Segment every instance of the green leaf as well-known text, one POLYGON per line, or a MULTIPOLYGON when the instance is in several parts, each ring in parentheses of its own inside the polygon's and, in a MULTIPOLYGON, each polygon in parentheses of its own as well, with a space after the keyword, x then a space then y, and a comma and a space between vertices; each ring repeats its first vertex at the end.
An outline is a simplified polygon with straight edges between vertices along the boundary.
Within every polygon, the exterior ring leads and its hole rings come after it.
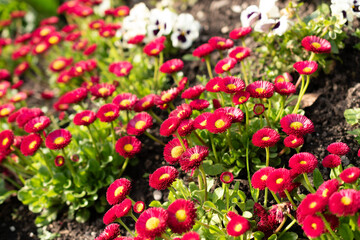
POLYGON ((87 221, 89 219, 90 215, 90 211, 87 209, 80 209, 76 214, 76 218, 75 218, 77 222, 83 223, 87 221))
POLYGON ((199 61, 199 58, 197 57, 195 57, 191 54, 186 54, 181 58, 185 61, 199 61))
POLYGON ((224 171, 224 167, 223 165, 219 163, 212 165, 211 165, 209 161, 203 161, 203 166, 206 174, 211 176, 215 176, 220 174, 224 171))
POLYGON ((207 201, 205 203, 204 201, 203 208, 206 210, 213 209, 217 209, 215 204, 213 202, 207 201))
POLYGON ((220 187, 219 187, 214 190, 214 194, 215 196, 213 197, 213 201, 215 202, 219 199, 221 199, 224 195, 224 189, 220 187))
POLYGON ((350 125, 354 125, 358 123, 359 123, 360 115, 360 108, 355 108, 353 109, 346 109, 344 113, 344 116, 346 120, 350 125))
POLYGON ((156 200, 152 201, 149 205, 151 207, 161 207, 162 206, 160 202, 158 201, 154 201, 156 200))
POLYGON ((292 232, 286 232, 286 233, 282 235, 279 239, 280 240, 296 240, 298 239, 298 235, 296 233, 292 232))
POLYGON ((264 235, 265 236, 263 232, 259 231, 258 231, 254 233, 253 232, 254 240, 259 240, 263 239, 264 235))
POLYGON ((274 234, 272 235, 267 239, 270 240, 277 240, 277 236, 278 235, 274 234))
POLYGON ((343 223, 338 227, 339 235, 342 236, 343 240, 352 240, 354 239, 354 235, 348 224, 344 223, 343 223))
POLYGON ((317 167, 313 172, 313 182, 315 187, 318 188, 324 181, 321 173, 317 167))
POLYGON ((259 197, 259 191, 260 193, 259 189, 251 188, 251 192, 252 198, 253 198, 255 202, 257 202, 259 197))

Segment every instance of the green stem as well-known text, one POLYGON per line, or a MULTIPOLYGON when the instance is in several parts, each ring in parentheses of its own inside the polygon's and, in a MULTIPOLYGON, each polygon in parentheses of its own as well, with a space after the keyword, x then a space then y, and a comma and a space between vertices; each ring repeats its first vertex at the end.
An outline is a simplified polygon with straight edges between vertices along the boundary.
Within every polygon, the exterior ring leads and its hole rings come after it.
POLYGON ((312 193, 315 193, 315 190, 310 183, 309 179, 306 173, 303 173, 304 179, 308 187, 312 193))
POLYGON ((278 114, 275 120, 276 123, 281 117, 283 113, 284 109, 285 102, 286 100, 286 96, 282 96, 282 99, 280 104, 281 104, 279 113, 278 114))
POLYGON ((153 112, 154 111, 150 109, 148 112, 159 124, 162 124, 164 122, 153 112))
POLYGON ((165 146, 166 144, 160 140, 158 139, 154 136, 146 131, 145 130, 144 134, 149 137, 149 138, 153 140, 161 145, 165 146))
POLYGON ((208 73, 211 80, 213 77, 212 70, 209 56, 206 56, 205 59, 206 64, 208 73))
POLYGON ((48 170, 50 175, 52 176, 50 177, 53 177, 53 173, 49 164, 45 155, 42 150, 41 148, 39 152, 41 156, 44 163, 48 170))
POLYGON ((181 144, 184 150, 185 152, 186 150, 186 148, 182 138, 181 137, 178 132, 177 130, 175 133, 181 144))
POLYGON ((229 188, 228 184, 225 184, 225 188, 224 191, 225 189, 226 199, 226 208, 228 212, 229 209, 229 188))
POLYGON ((130 211, 129 215, 132 217, 135 222, 137 222, 138 219, 135 217, 132 211, 130 211))
POLYGON ((70 172, 72 176, 74 180, 76 176, 76 175, 75 171, 73 167, 69 158, 67 158, 67 155, 64 148, 60 149, 62 150, 63 158, 64 156, 66 166, 67 166, 70 171, 70 172))
POLYGON ((245 111, 245 126, 246 132, 248 130, 249 122, 249 114, 248 109, 246 105, 246 103, 243 104, 245 111))
POLYGON ((32 164, 27 157, 24 157, 24 156, 17 147, 14 147, 14 152, 15 150, 16 154, 19 158, 20 159, 33 171, 37 172, 37 171, 32 165, 32 164))
POLYGON ((266 209, 267 205, 268 195, 268 191, 269 191, 267 187, 265 187, 264 200, 264 206, 266 209))
POLYGON ((111 121, 111 127, 112 137, 113 145, 113 149, 115 149, 116 139, 115 130, 113 121, 111 121))
POLYGON ((205 171, 203 166, 202 163, 199 167, 199 169, 203 178, 204 184, 204 190, 205 194, 204 198, 204 202, 207 201, 207 181, 205 171))
POLYGON ((248 78, 244 62, 242 61, 241 60, 241 65, 242 73, 244 77, 245 85, 248 86, 248 78))
POLYGON ((100 156, 98 148, 97 148, 95 140, 89 126, 86 126, 88 130, 91 140, 93 144, 93 146, 96 152, 96 156, 98 157, 98 161, 100 162, 99 156, 100 158, 100 156))
POLYGON ((295 219, 290 223, 289 222, 289 226, 288 224, 287 226, 281 233, 278 238, 280 239, 294 224, 298 221, 295 219))
MULTIPOLYGON (((265 112, 263 113, 267 123, 270 128, 272 128, 270 121, 267 114, 267 111, 263 111, 265 112)), ((265 103, 262 99, 261 101, 265 107, 265 103)))
POLYGON ((117 218, 116 221, 117 221, 125 228, 128 233, 130 233, 134 238, 135 236, 135 235, 126 225, 120 218, 117 218))
POLYGON ((128 164, 129 160, 129 158, 126 158, 118 175, 118 178, 120 178, 125 170, 128 164))
POLYGON ((339 239, 336 234, 335 234, 331 228, 331 226, 322 213, 319 212, 318 214, 322 219, 324 223, 326 228, 329 232, 333 238, 334 239, 339 240, 339 239))
POLYGON ((203 139, 198 135, 196 131, 193 131, 194 134, 196 138, 200 141, 202 145, 207 146, 207 145, 203 139))
POLYGON ((230 131, 228 128, 226 133, 225 133, 228 143, 230 152, 234 149, 231 142, 230 135, 230 131))
POLYGON ((274 198, 278 205, 279 204, 281 203, 278 197, 277 196, 274 192, 270 191, 270 192, 274 198))
POLYGON ((21 186, 15 181, 9 177, 3 174, 2 173, 3 178, 10 183, 15 187, 18 189, 20 189, 23 187, 21 186))
POLYGON ((247 175, 250 191, 251 192, 253 192, 253 188, 251 182, 250 166, 249 161, 249 140, 247 137, 246 150, 246 161, 247 175))
POLYGON ((270 151, 269 147, 265 147, 266 153, 266 167, 270 166, 269 165, 270 151))
POLYGON ((209 133, 210 139, 211 144, 212 148, 215 158, 216 162, 219 163, 219 160, 217 154, 216 148, 214 143, 213 134, 211 133, 209 133))
POLYGON ((294 209, 295 209, 296 211, 297 207, 294 202, 291 196, 287 190, 285 189, 284 191, 291 204, 292 204, 294 209))

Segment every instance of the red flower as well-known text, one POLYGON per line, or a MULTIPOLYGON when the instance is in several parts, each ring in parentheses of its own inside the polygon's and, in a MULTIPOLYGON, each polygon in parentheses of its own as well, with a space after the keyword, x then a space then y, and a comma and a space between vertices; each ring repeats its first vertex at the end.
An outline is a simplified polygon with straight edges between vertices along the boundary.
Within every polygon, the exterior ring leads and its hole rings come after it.
POLYGON ((303 145, 304 144, 304 140, 303 137, 301 137, 294 135, 291 135, 287 136, 284 140, 284 144, 286 147, 293 148, 297 148, 303 145))
POLYGON ((20 149, 23 155, 28 156, 32 156, 38 149, 41 145, 42 141, 41 137, 38 135, 33 133, 23 138, 20 147, 20 149))
POLYGON ((253 110, 254 114, 257 115, 261 115, 265 110, 265 106, 262 104, 255 104, 253 110))
POLYGON ((246 90, 250 93, 250 96, 254 98, 269 98, 273 96, 274 90, 274 86, 271 82, 265 81, 255 81, 247 86, 246 90))
POLYGON ((20 48, 15 50, 12 54, 12 59, 15 60, 22 57, 26 56, 30 51, 31 50, 30 46, 26 45, 25 46, 21 46, 20 48))
POLYGON ((129 193, 131 189, 131 183, 128 179, 122 178, 120 178, 111 183, 107 190, 106 194, 106 198, 108 202, 110 205, 114 205, 119 203, 123 201, 129 193))
POLYGON ((14 70, 14 75, 19 76, 23 74, 29 67, 30 66, 28 62, 26 61, 23 62, 16 66, 16 68, 14 70))
POLYGON ((228 184, 232 182, 234 178, 233 174, 230 172, 223 172, 220 177, 220 181, 226 184, 228 184))
POLYGON ((275 90, 275 91, 281 95, 287 96, 291 94, 294 94, 296 91, 295 85, 290 82, 278 82, 274 84, 275 90))
POLYGON ((146 96, 139 100, 137 100, 133 107, 134 111, 137 112, 145 111, 149 109, 155 105, 155 94, 150 94, 146 96))
POLYGON ((197 98, 205 91, 205 87, 199 84, 199 85, 194 86, 187 89, 182 93, 181 98, 186 99, 193 99, 197 98))
POLYGON ((124 199, 122 202, 116 205, 117 206, 116 211, 115 213, 117 218, 120 218, 124 216, 128 215, 128 214, 132 208, 132 203, 130 199, 124 199))
POLYGON ((82 87, 81 87, 74 90, 70 91, 66 93, 60 97, 59 102, 67 104, 77 103, 81 101, 85 98, 86 98, 87 94, 87 89, 82 87))
POLYGON ((58 75, 57 81, 55 82, 60 83, 65 83, 69 82, 72 78, 72 77, 69 72, 70 71, 64 70, 58 75))
POLYGON ((50 119, 48 117, 44 116, 41 116, 33 118, 26 123, 24 127, 24 130, 28 133, 33 133, 41 131, 48 127, 51 123, 50 119))
POLYGON ((9 103, 8 104, 0 105, 0 118, 6 117, 10 115, 15 109, 15 106, 13 104, 9 103))
POLYGON ((169 117, 176 117, 180 120, 186 119, 187 118, 192 114, 192 110, 189 104, 184 103, 184 104, 179 105, 178 107, 169 114, 169 117))
POLYGON ((16 10, 12 11, 10 14, 12 19, 17 18, 22 18, 26 15, 26 11, 16 10))
POLYGON ((284 132, 289 135, 294 134, 292 135, 302 136, 308 133, 312 133, 314 130, 314 126, 311 120, 304 116, 299 114, 289 114, 285 116, 280 120, 280 124, 284 132))
POLYGON ((240 236, 250 229, 250 225, 247 219, 239 215, 237 216, 232 217, 226 227, 226 228, 228 235, 236 237, 240 236))
MULTIPOLYGON (((179 139, 175 138, 174 139, 168 142, 164 148, 164 153, 163 151, 164 159, 170 164, 174 164, 177 162, 178 162, 182 155, 185 151, 181 144, 179 139)), ((184 138, 183 142, 185 146, 186 150, 188 148, 188 144, 186 140, 184 138)))
POLYGON ((105 25, 105 21, 102 19, 97 19, 99 20, 95 20, 89 23, 89 25, 88 25, 90 29, 99 29, 105 25))
POLYGON ((117 218, 116 216, 117 206, 114 206, 112 207, 104 214, 103 219, 104 224, 107 225, 115 221, 117 218))
POLYGON ((210 92, 218 92, 222 89, 220 89, 220 85, 223 80, 221 77, 217 77, 210 79, 208 83, 206 85, 206 90, 210 92))
POLYGON ((138 201, 134 204, 133 209, 133 211, 137 213, 142 213, 145 209, 145 203, 142 201, 138 201))
POLYGON ((292 82, 293 80, 292 76, 288 73, 286 72, 282 75, 280 75, 275 78, 274 82, 275 84, 277 83, 288 82, 292 82))
POLYGON ((145 132, 145 131, 153 125, 153 120, 150 114, 146 113, 145 111, 134 116, 134 118, 129 121, 127 125, 127 134, 130 135, 134 135, 138 136, 145 132))
POLYGON ((50 44, 46 42, 41 42, 33 46, 32 53, 34 55, 40 54, 45 52, 48 48, 49 50, 50 44))
POLYGON ((126 61, 118 61, 120 62, 115 62, 110 64, 109 67, 109 71, 119 77, 125 76, 129 75, 130 72, 133 67, 133 66, 130 62, 126 61))
POLYGON ((93 111, 87 110, 85 110, 81 112, 76 114, 73 120, 74 124, 77 125, 82 125, 87 126, 93 123, 96 119, 96 115, 93 111))
POLYGON ((320 38, 316 36, 308 36, 304 38, 303 38, 301 42, 302 46, 308 51, 310 51, 316 53, 330 53, 331 51, 331 46, 330 42, 325 39, 320 38))
POLYGON ((118 106, 120 110, 128 110, 132 109, 132 108, 138 99, 136 95, 129 93, 122 93, 118 95, 113 99, 112 103, 117 105, 118 106))
POLYGON ((338 216, 353 216, 360 208, 360 197, 359 192, 354 189, 344 189, 337 192, 333 193, 329 199, 329 208, 330 212, 338 216))
MULTIPOLYGON (((33 118, 44 115, 44 113, 40 110, 42 109, 36 108, 29 109, 25 108, 21 108, 23 109, 20 109, 18 116, 15 116, 16 120, 17 123, 20 128, 23 128, 26 123, 33 118)), ((10 120, 10 115, 9 118, 10 120)))
POLYGON ((54 45, 60 42, 62 38, 61 34, 58 32, 53 32, 49 34, 48 34, 45 39, 45 42, 49 44, 50 45, 54 45))
POLYGON ((158 207, 158 208, 153 207, 155 208, 150 208, 144 211, 140 216, 135 224, 135 228, 137 232, 141 237, 150 238, 159 237, 166 230, 168 217, 168 212, 162 208, 158 207))
POLYGON ((230 39, 226 39, 221 37, 215 36, 216 37, 211 37, 208 41, 209 44, 214 48, 219 50, 223 50, 227 49, 232 48, 234 44, 232 40, 230 39))
POLYGON ((219 108, 214 111, 214 115, 216 112, 216 114, 220 113, 224 114, 224 112, 227 116, 231 117, 232 122, 241 122, 244 118, 244 114, 240 109, 233 107, 225 107, 223 108, 219 108))
POLYGON ((198 129, 207 129, 207 119, 213 114, 209 112, 204 112, 194 119, 194 121, 193 126, 198 129))
POLYGON ((183 153, 179 161, 182 170, 187 172, 190 170, 197 168, 208 155, 209 153, 208 148, 204 146, 195 146, 195 147, 188 149, 183 153))
POLYGON ((186 120, 182 120, 179 125, 177 129, 178 132, 180 136, 184 137, 185 136, 191 134, 191 133, 194 129, 193 122, 195 120, 189 119, 184 119, 186 120))
POLYGON ((149 42, 143 49, 143 52, 149 56, 155 56, 159 55, 159 54, 165 47, 164 43, 156 41, 152 40, 154 41, 149 42))
POLYGON ((263 128, 254 133, 254 134, 252 137, 252 141, 253 145, 257 146, 262 148, 275 146, 276 143, 280 140, 280 136, 278 132, 276 130, 269 128, 263 128))
POLYGON ((102 37, 106 38, 110 38, 115 36, 116 32, 112 27, 111 25, 106 25, 102 27, 99 30, 99 35, 102 37))
POLYGON ((129 11, 130 11, 129 7, 125 6, 120 6, 116 8, 113 11, 114 18, 115 17, 124 17, 128 15, 129 15, 129 11))
POLYGON ((304 220, 302 228, 307 236, 311 238, 316 238, 321 236, 324 232, 325 226, 323 221, 321 218, 321 217, 314 215, 308 215, 304 220))
POLYGON ((107 236, 109 240, 111 239, 115 239, 119 234, 120 236, 120 231, 119 224, 113 223, 114 224, 109 224, 109 225, 105 227, 104 232, 106 236, 107 236))
POLYGON ((27 94, 24 92, 19 92, 17 93, 11 97, 10 101, 14 103, 22 101, 26 99, 27 98, 27 94))
POLYGON ((266 185, 269 189, 275 193, 281 192, 285 190, 291 183, 290 171, 284 168, 278 168, 280 169, 276 169, 270 173, 266 181, 266 185))
POLYGON ((305 173, 309 173, 313 172, 316 167, 317 167, 318 161, 314 155, 310 153, 304 152, 293 155, 289 160, 289 167, 293 169, 298 173, 301 174, 305 173))
POLYGON ((97 84, 91 87, 90 90, 91 94, 96 97, 102 98, 106 98, 112 95, 115 90, 115 86, 111 84, 105 83, 100 83, 102 84, 97 84))
POLYGON ((245 103, 249 99, 250 95, 251 94, 247 91, 242 91, 235 93, 235 94, 232 99, 232 101, 235 105, 239 105, 245 103))
POLYGON ((13 144, 14 140, 15 137, 13 132, 10 130, 4 130, 0 132, 0 150, 3 151, 4 151, 10 148, 11 145, 13 144))
POLYGON ((264 190, 266 187, 266 182, 270 173, 272 173, 275 169, 271 167, 260 168, 257 172, 256 171, 253 175, 251 179, 251 183, 253 187, 260 190, 264 190))
POLYGON ((169 136, 173 134, 177 129, 180 123, 180 120, 176 117, 170 117, 167 119, 161 124, 160 129, 160 135, 165 136, 169 136))
POLYGON ((248 27, 243 27, 237 28, 233 30, 229 33, 229 36, 230 38, 236 40, 234 39, 239 39, 249 34, 250 32, 251 34, 252 28, 250 26, 248 27))
POLYGON ((179 71, 183 69, 184 65, 183 61, 179 59, 172 59, 165 62, 161 65, 159 70, 164 73, 171 74, 179 71))
POLYGON ((119 155, 124 157, 125 158, 131 158, 136 154, 140 152, 141 148, 141 141, 136 138, 137 137, 131 136, 126 136, 117 140, 115 147, 115 149, 119 155))
POLYGON ((192 229, 193 225, 195 224, 195 220, 197 216, 196 211, 195 205, 192 201, 183 199, 178 199, 169 205, 169 206, 167 210, 169 215, 168 222, 169 227, 172 231, 172 232, 180 234, 188 231, 192 229))
POLYGON ((199 111, 203 110, 209 107, 210 103, 206 100, 202 99, 196 99, 192 101, 191 100, 190 104, 189 104, 191 108, 199 111))
POLYGON ((219 82, 220 90, 220 91, 224 91, 223 92, 232 94, 238 92, 239 92, 245 89, 245 83, 240 79, 235 77, 227 76, 229 77, 224 77, 220 83, 219 82))
MULTIPOLYGON (((11 89, 18 89, 23 85, 24 81, 23 80, 19 80, 11 86, 11 89)), ((32 93, 31 89, 29 92, 28 90, 28 94, 31 95, 32 93)), ((26 93, 21 93, 24 94, 26 95, 26 93)), ((26 100, 26 97, 25 98, 26 100)))
POLYGON ((218 62, 215 66, 215 72, 218 74, 222 74, 222 73, 230 71, 231 69, 235 67, 236 63, 236 60, 234 58, 228 57, 218 61, 218 62))
POLYGON ((203 44, 199 46, 194 50, 192 54, 193 54, 193 56, 201 58, 206 56, 213 52, 215 48, 211 45, 207 43, 206 43, 204 44, 203 44))
POLYGON ((163 190, 171 186, 172 183, 174 182, 178 175, 178 170, 177 172, 176 168, 169 166, 164 166, 159 168, 152 174, 150 174, 149 179, 149 185, 153 188, 157 189, 158 190, 163 190))
POLYGON ((56 157, 54 161, 56 167, 60 167, 64 165, 65 163, 65 158, 63 156, 59 155, 57 156, 56 157))
POLYGON ((95 44, 92 44, 86 48, 83 52, 84 55, 87 56, 88 56, 95 52, 97 48, 97 44, 93 43, 95 44))
POLYGON ((9 71, 6 69, 0 69, 0 79, 1 81, 4 80, 6 81, 10 79, 11 75, 9 71))
POLYGON ((326 150, 330 152, 331 154, 340 155, 346 155, 350 150, 350 149, 345 143, 339 142, 334 142, 336 143, 331 143, 327 148, 326 150))
POLYGON ((310 75, 316 71, 318 67, 318 64, 314 61, 299 61, 301 62, 296 62, 293 66, 298 73, 299 71, 299 74, 308 75, 310 75))
POLYGON ((52 25, 58 23, 59 19, 59 18, 55 16, 51 16, 53 17, 46 18, 40 21, 40 26, 48 25, 52 25))
POLYGON ((342 172, 341 172, 339 176, 343 182, 344 181, 345 183, 349 183, 351 184, 356 182, 360 175, 360 169, 356 167, 351 167, 346 169, 342 172))
POLYGON ((74 43, 72 47, 73 50, 78 51, 82 51, 87 47, 88 41, 89 40, 84 39, 82 40, 80 40, 74 43))
POLYGON ((200 240, 200 235, 198 233, 194 232, 187 232, 186 235, 185 233, 181 239, 182 240, 200 240))
POLYGON ((328 199, 332 194, 338 191, 340 184, 338 180, 336 179, 333 179, 326 181, 321 184, 316 192, 316 193, 324 198, 328 199))
POLYGON ((340 165, 342 160, 341 160, 340 156, 334 154, 330 154, 328 155, 323 159, 322 164, 324 167, 329 168, 334 168, 340 165))
POLYGON ((76 29, 77 28, 79 27, 75 24, 70 24, 65 26, 64 26, 61 31, 65 33, 69 33, 76 29))
POLYGON ((251 50, 249 48, 243 47, 236 47, 236 48, 232 50, 229 54, 229 57, 233 58, 237 60, 239 62, 248 57, 249 55, 250 57, 251 50))
POLYGON ((101 106, 96 115, 102 122, 111 122, 117 119, 119 115, 119 108, 117 105, 110 103, 102 106, 101 106))
POLYGON ((232 117, 222 112, 217 112, 219 113, 214 113, 210 115, 207 119, 207 124, 206 126, 208 130, 212 133, 221 133, 225 131, 231 127, 232 121, 232 117))
POLYGON ((138 44, 141 44, 143 41, 145 37, 145 35, 137 35, 131 38, 126 42, 129 44, 136 44, 134 45, 138 44))
POLYGON ((68 145, 71 141, 72 136, 70 132, 68 130, 64 129, 57 129, 47 135, 45 143, 48 148, 53 150, 62 149, 68 145))
POLYGON ((318 212, 322 212, 325 208, 327 204, 327 199, 323 198, 321 195, 315 194, 308 194, 302 201, 298 207, 297 212, 297 214, 304 215, 310 215, 314 214, 318 212))

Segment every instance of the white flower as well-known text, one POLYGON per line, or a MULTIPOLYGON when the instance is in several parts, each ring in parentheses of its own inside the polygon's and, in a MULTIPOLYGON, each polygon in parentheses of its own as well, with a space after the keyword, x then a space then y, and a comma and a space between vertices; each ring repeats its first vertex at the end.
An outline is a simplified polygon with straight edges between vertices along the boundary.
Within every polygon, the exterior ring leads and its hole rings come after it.
POLYGON ((200 27, 201 27, 199 22, 195 20, 193 16, 192 15, 187 13, 184 13, 179 15, 175 23, 173 28, 173 32, 171 36, 172 45, 175 47, 178 47, 182 49, 186 49, 190 47, 193 41, 198 38, 199 34, 200 27))
POLYGON ((111 1, 109 0, 103 0, 99 5, 94 7, 94 12, 99 15, 102 16, 106 15, 105 14, 105 10, 109 9, 111 6, 111 1))
POLYGON ((130 10, 129 15, 131 17, 138 20, 147 20, 150 16, 150 11, 143 2, 137 4, 130 10))
POLYGON ((279 9, 276 5, 276 2, 279 0, 260 0, 259 7, 260 12, 265 14, 270 18, 278 18, 280 17, 280 13, 279 9))
POLYGON ((349 21, 350 22, 352 22, 354 17, 354 13, 352 8, 350 4, 346 3, 336 3, 338 4, 334 4, 330 5, 332 16, 336 16, 338 19, 343 20, 345 19, 349 21))
POLYGON ((255 5, 251 5, 243 11, 242 12, 240 18, 243 27, 245 27, 252 26, 259 18, 261 15, 259 8, 255 5))
POLYGON ((150 12, 149 24, 147 28, 148 35, 147 33, 147 35, 149 39, 147 40, 151 40, 155 38, 163 35, 167 35, 171 32, 177 16, 176 14, 172 12, 168 9, 161 10, 157 9, 152 9, 150 12))
POLYGON ((264 32, 281 36, 282 35, 287 31, 291 24, 291 23, 286 16, 283 16, 279 19, 265 19, 258 22, 257 23, 254 28, 254 30, 260 32, 264 32))

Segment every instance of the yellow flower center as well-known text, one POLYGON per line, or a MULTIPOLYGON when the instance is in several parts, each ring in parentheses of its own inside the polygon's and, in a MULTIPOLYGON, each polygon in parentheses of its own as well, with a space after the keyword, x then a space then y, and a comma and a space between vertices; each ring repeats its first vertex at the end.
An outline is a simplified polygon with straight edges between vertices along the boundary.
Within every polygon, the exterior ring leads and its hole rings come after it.
POLYGON ((108 31, 104 31, 103 34, 104 37, 108 37, 110 34, 110 32, 108 31))
POLYGON ((282 77, 281 77, 279 78, 278 78, 277 82, 280 83, 284 82, 286 80, 282 77))
POLYGON ((270 137, 266 137, 268 136, 264 137, 263 136, 262 141, 266 141, 270 140, 270 137))
POLYGON ((256 88, 255 91, 256 92, 259 94, 261 94, 265 92, 265 89, 263 88, 256 88))
POLYGON ((62 144, 65 140, 65 138, 63 137, 57 137, 54 141, 55 144, 62 144))
POLYGON ((90 118, 89 116, 84 116, 82 119, 82 121, 87 122, 91 119, 90 118))
POLYGON ((284 179, 283 178, 279 178, 276 180, 276 184, 281 184, 282 183, 284 179))
POLYGON ((159 52, 159 50, 157 49, 153 49, 149 52, 152 54, 158 54, 159 52))
POLYGON ((355 176, 354 173, 352 173, 348 175, 348 179, 349 177, 350 179, 354 177, 355 176))
POLYGON ((21 96, 22 95, 19 94, 15 95, 12 99, 13 101, 17 101, 16 102, 21 100, 21 96))
POLYGON ((95 23, 91 26, 94 28, 96 28, 94 29, 100 28, 101 24, 100 26, 100 23, 95 23))
POLYGON ((140 212, 143 210, 143 205, 142 204, 138 204, 136 207, 137 211, 140 212))
POLYGON ((114 192, 114 196, 116 197, 121 194, 123 193, 124 187, 125 186, 120 186, 117 188, 116 189, 114 192))
POLYGON ((322 196, 325 197, 329 196, 328 195, 329 189, 324 189, 323 193, 322 191, 322 196))
POLYGON ((312 68, 310 67, 305 67, 302 71, 305 73, 310 73, 312 70, 312 68))
POLYGON ((236 89, 236 85, 234 84, 229 84, 225 87, 227 87, 227 89, 232 90, 236 89))
POLYGON ((159 225, 160 224, 160 220, 159 219, 155 217, 153 217, 149 218, 146 222, 146 229, 148 230, 152 230, 156 229, 159 225))
POLYGON ((187 218, 186 211, 182 209, 178 210, 175 214, 176 218, 179 222, 184 222, 186 219, 187 218))
POLYGON ((267 175, 263 175, 261 178, 262 181, 266 181, 268 177, 267 175))
POLYGON ((11 111, 7 108, 5 108, 0 111, 0 116, 4 116, 9 114, 10 112, 11 111))
POLYGON ((243 228, 241 224, 237 224, 234 229, 236 233, 237 232, 240 232, 242 229, 243 228))
POLYGON ((310 44, 316 49, 320 48, 321 46, 321 44, 317 42, 314 42, 310 44))
POLYGON ((48 41, 49 43, 53 45, 54 44, 55 44, 59 41, 59 37, 57 36, 53 36, 49 38, 48 41))
POLYGON ((35 126, 32 126, 36 129, 37 129, 43 126, 44 125, 40 122, 33 125, 35 126))
POLYGON ((290 128, 294 129, 295 130, 299 130, 303 128, 303 124, 300 122, 293 122, 290 124, 290 128))
POLYGON ((9 142, 9 138, 5 138, 4 140, 3 138, 2 145, 4 146, 9 142))
POLYGON ((83 70, 82 67, 79 66, 75 68, 76 71, 80 73, 84 71, 83 70))
POLYGON ((119 15, 117 16, 121 16, 125 15, 126 12, 123 10, 118 10, 117 14, 119 15))
POLYGON ((97 91, 103 96, 109 93, 109 89, 105 88, 101 88, 97 91))
POLYGON ((294 144, 298 141, 295 139, 290 142, 293 144, 294 144))
POLYGON ((170 68, 171 69, 173 70, 177 67, 175 65, 171 65, 170 68))
POLYGON ((164 93, 166 94, 162 95, 161 100, 164 101, 170 100, 172 95, 171 93, 164 93))
POLYGON ((246 99, 246 97, 244 96, 242 96, 239 98, 239 102, 245 101, 246 99))
POLYGON ((231 180, 229 179, 231 179, 229 175, 224 175, 223 178, 224 181, 227 182, 231 180))
POLYGON ((317 205, 317 203, 316 202, 312 202, 309 206, 310 209, 311 207, 311 209, 316 207, 317 205))
POLYGON ((246 53, 240 52, 236 54, 236 58, 242 58, 245 54, 246 53))
POLYGON ((24 70, 26 66, 25 62, 24 64, 20 64, 18 68, 18 70, 22 71, 23 70, 24 70))
POLYGON ((134 148, 132 144, 127 144, 124 146, 124 150, 127 152, 131 152, 133 149, 134 148))
POLYGON ((317 224, 316 223, 312 223, 311 226, 315 231, 317 228, 317 224))
POLYGON ((205 126, 207 125, 207 120, 205 120, 201 122, 200 125, 204 127, 205 126))
POLYGON ((29 149, 34 149, 37 143, 37 141, 32 141, 29 145, 29 149))
POLYGON ((198 153, 194 153, 196 154, 192 154, 190 158, 190 161, 195 160, 197 160, 200 156, 200 154, 198 153))
POLYGON ((127 99, 125 99, 121 101, 120 104, 122 106, 126 107, 130 105, 130 101, 127 99))
POLYGON ((300 161, 301 166, 302 165, 306 165, 308 163, 305 161, 300 161))
POLYGON ((346 196, 345 196, 341 198, 341 202, 345 205, 347 206, 351 204, 352 202, 351 198, 350 198, 346 196))
POLYGON ((112 117, 116 114, 112 111, 108 111, 110 112, 107 112, 103 115, 107 117, 112 117))
POLYGON ((227 63, 222 66, 222 70, 227 71, 230 69, 231 65, 228 63, 227 63))
POLYGON ((182 147, 183 146, 177 146, 173 148, 172 148, 171 152, 171 156, 174 158, 178 158, 179 157, 183 154, 184 150, 182 147))
POLYGON ((40 44, 38 45, 37 45, 35 49, 37 53, 41 53, 42 52, 46 49, 46 45, 44 44, 40 44))
POLYGON ((215 123, 215 127, 218 128, 222 128, 225 124, 225 122, 221 119, 217 120, 215 123))
POLYGON ((40 35, 43 37, 49 34, 50 32, 51 31, 47 28, 44 29, 40 31, 40 35))
POLYGON ((217 84, 213 86, 213 88, 214 90, 218 90, 219 89, 219 85, 217 84))
POLYGON ((58 161, 58 165, 62 165, 64 162, 62 158, 59 158, 58 161))
POLYGON ((163 180, 168 178, 171 176, 167 173, 163 174, 159 177, 159 180, 163 180))
POLYGON ((137 130, 142 129, 143 129, 143 128, 146 124, 146 122, 141 120, 137 122, 136 121, 135 128, 135 129, 139 129, 137 130))
POLYGON ((225 44, 225 42, 221 41, 220 40, 217 44, 217 45, 222 46, 226 45, 225 44))
POLYGON ((150 102, 149 101, 145 101, 142 105, 143 108, 147 107, 148 105, 149 107, 150 102))

